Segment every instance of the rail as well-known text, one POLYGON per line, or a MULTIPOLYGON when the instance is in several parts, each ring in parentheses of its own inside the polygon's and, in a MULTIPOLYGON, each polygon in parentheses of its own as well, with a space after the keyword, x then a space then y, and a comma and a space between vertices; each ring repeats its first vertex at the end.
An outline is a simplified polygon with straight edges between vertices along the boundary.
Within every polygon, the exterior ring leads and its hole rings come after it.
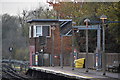
POLYGON ((4 63, 5 64, 9 64, 9 66, 13 67, 14 69, 16 64, 18 69, 19 67, 20 71, 23 71, 24 68, 24 71, 27 71, 27 69, 29 66, 29 61, 24 61, 14 60, 10 60, 5 59, 1 60, 2 64, 4 63))
MULTIPOLYGON (((8 80, 18 80, 16 79, 21 80, 29 80, 29 77, 25 75, 23 75, 18 71, 16 69, 9 65, 9 63, 11 64, 15 64, 19 65, 17 64, 21 65, 28 66, 27 64, 24 64, 29 62, 26 62, 14 60, 8 61, 10 60, 3 60, 1 61, 2 63, 2 79, 5 80, 3 79, 8 80)), ((21 71, 23 69, 19 70, 21 71)), ((24 67, 20 67, 22 68, 24 67)))

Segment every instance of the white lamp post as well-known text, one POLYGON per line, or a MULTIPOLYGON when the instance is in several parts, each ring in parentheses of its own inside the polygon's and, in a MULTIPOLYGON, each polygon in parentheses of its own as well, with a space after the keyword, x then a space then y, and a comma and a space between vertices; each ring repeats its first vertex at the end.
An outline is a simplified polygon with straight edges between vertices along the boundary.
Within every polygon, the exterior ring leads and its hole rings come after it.
POLYGON ((102 21, 102 29, 103 33, 102 46, 103 53, 102 54, 102 65, 103 71, 103 75, 106 75, 106 71, 105 73, 106 67, 106 61, 105 48, 105 29, 104 25, 105 21, 107 18, 107 16, 106 15, 102 15, 100 18, 102 21))

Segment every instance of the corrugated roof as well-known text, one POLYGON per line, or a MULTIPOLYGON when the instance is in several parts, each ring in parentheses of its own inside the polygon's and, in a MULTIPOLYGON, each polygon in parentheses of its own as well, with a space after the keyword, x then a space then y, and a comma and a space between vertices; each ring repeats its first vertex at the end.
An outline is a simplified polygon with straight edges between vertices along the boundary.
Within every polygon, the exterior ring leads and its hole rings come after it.
POLYGON ((26 21, 29 23, 34 22, 52 22, 65 21, 72 21, 72 19, 34 19, 26 21))

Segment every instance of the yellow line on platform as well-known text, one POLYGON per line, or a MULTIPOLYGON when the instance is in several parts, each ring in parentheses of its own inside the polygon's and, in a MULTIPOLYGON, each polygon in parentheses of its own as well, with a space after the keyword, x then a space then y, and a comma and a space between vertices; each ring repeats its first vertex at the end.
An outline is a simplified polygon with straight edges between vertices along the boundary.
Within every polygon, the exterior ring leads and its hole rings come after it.
POLYGON ((49 69, 38 67, 32 67, 35 68, 37 69, 35 70, 39 69, 49 71, 57 73, 65 74, 66 75, 73 76, 81 78, 93 78, 95 77, 86 76, 74 74, 61 71, 57 71, 49 69))
POLYGON ((70 73, 65 73, 68 74, 78 77, 87 78, 94 78, 92 77, 86 76, 74 74, 70 73))

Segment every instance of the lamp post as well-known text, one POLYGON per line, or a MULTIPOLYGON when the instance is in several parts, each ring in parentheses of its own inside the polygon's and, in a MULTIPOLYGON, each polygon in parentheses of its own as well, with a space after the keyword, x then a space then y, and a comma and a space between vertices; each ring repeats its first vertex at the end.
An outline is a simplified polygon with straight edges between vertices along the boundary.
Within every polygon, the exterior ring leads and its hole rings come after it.
MULTIPOLYGON (((72 70, 74 70, 74 46, 75 48, 74 43, 74 39, 75 35, 74 28, 72 28, 72 49, 71 60, 72 70)), ((72 22, 72 26, 74 26, 76 23, 77 22, 72 22)))
POLYGON ((51 27, 52 31, 52 56, 51 54, 52 59, 51 60, 52 64, 51 64, 54 68, 54 32, 56 28, 55 29, 55 25, 54 25, 51 27))
POLYGON ((104 25, 105 21, 107 18, 107 16, 106 15, 102 15, 100 18, 102 21, 102 27, 103 35, 102 39, 103 37, 102 42, 102 53, 103 51, 102 56, 102 65, 103 71, 103 75, 106 75, 106 71, 105 73, 106 67, 106 61, 105 48, 105 29, 104 25))
MULTIPOLYGON (((86 68, 86 72, 88 72, 88 30, 87 28, 86 30, 86 64, 85 62, 86 66, 85 64, 86 68)), ((89 19, 85 19, 84 22, 86 23, 86 27, 88 28, 88 23, 91 21, 89 19)))

